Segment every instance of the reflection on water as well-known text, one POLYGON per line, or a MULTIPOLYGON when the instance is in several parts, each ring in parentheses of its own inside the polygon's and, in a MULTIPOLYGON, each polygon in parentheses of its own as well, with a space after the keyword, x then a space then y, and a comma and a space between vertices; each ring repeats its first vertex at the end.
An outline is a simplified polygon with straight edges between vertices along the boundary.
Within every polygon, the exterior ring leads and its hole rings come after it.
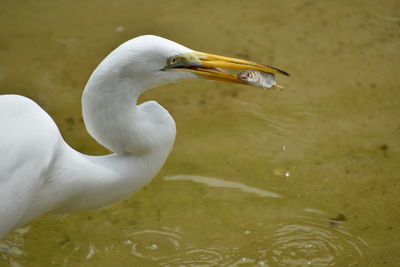
POLYGON ((239 182, 227 181, 222 179, 202 176, 194 175, 176 175, 170 176, 164 178, 165 180, 176 181, 180 180, 183 181, 191 181, 207 185, 211 187, 217 187, 230 188, 239 189, 244 192, 253 193, 261 197, 279 198, 283 197, 276 193, 270 191, 249 186, 239 182))

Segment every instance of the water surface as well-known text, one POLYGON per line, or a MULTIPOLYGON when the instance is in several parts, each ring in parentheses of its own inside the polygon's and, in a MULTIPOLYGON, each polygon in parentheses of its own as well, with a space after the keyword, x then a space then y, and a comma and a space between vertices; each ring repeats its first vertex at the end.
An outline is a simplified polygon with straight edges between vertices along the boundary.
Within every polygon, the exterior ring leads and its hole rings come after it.
POLYGON ((291 73, 291 78, 280 77, 279 82, 287 87, 282 91, 263 90, 244 86, 197 81, 190 81, 164 86, 145 93, 142 100, 155 99, 170 111, 177 123, 178 133, 174 149, 166 164, 150 186, 109 208, 61 217, 48 216, 38 219, 0 241, 0 266, 80 266, 397 266, 400 262, 399 208, 400 112, 399 44, 400 6, 399 1, 253 1, 249 4, 236 1, 84 1, 79 3, 46 1, 34 2, 5 0, 0 10, 0 93, 17 93, 33 98, 55 119, 68 143, 83 153, 102 154, 108 152, 89 137, 83 125, 80 104, 82 90, 91 72, 104 56, 122 42, 142 34, 157 34, 198 50, 253 60, 281 68, 291 73))

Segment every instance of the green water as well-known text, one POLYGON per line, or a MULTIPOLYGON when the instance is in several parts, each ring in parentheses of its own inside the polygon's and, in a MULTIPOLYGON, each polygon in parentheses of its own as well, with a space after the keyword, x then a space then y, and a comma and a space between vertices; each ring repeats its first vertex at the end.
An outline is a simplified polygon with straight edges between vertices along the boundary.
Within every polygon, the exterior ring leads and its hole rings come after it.
POLYGON ((82 122, 80 103, 82 89, 95 66, 116 46, 129 39, 142 34, 158 34, 197 50, 252 60, 281 68, 291 73, 291 78, 279 77, 278 82, 286 87, 283 91, 269 91, 244 86, 200 81, 188 81, 158 88, 146 93, 141 100, 155 99, 170 111, 177 123, 178 133, 174 149, 163 169, 149 187, 109 208, 61 217, 45 216, 0 240, 0 266, 327 266, 398 266, 400 262, 400 184, 399 180, 400 144, 400 65, 400 1, 394 1, 224 1, 79 1, 19 1, 3 0, 0 7, 0 93, 18 93, 34 99, 56 120, 66 141, 81 152, 89 154, 103 154, 108 152, 89 137, 82 122))

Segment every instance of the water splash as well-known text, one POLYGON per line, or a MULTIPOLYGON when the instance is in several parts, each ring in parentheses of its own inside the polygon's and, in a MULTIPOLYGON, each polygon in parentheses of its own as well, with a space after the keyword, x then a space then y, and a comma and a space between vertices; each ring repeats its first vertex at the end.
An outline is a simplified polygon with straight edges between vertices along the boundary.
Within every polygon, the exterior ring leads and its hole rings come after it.
POLYGON ((0 266, 5 261, 10 266, 22 266, 17 262, 19 258, 25 254, 23 249, 24 245, 24 235, 31 229, 28 227, 23 227, 25 228, 20 228, 16 230, 12 233, 8 235, 4 238, 0 240, 0 266))

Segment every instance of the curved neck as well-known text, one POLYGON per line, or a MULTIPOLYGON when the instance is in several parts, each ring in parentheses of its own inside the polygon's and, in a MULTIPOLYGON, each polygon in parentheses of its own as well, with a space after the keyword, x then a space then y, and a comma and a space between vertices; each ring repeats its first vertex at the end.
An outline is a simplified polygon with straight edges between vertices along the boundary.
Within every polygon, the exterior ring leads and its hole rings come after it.
POLYGON ((127 55, 120 51, 116 54, 115 50, 98 66, 91 76, 84 90, 82 100, 83 118, 87 129, 91 136, 98 142, 115 153, 122 154, 139 154, 156 150, 166 150, 170 151, 175 137, 175 124, 169 113, 162 107, 154 102, 147 102, 137 106, 137 100, 141 93, 158 85, 157 80, 145 75, 132 75, 130 61, 123 60, 127 55))
POLYGON ((127 123, 135 123, 132 119, 137 111, 136 103, 140 93, 140 90, 133 90, 132 86, 134 82, 127 78, 118 78, 117 72, 106 72, 102 73, 102 69, 98 68, 92 75, 87 84, 84 90, 82 98, 82 109, 84 122, 89 134, 101 144, 112 151, 120 154, 128 152, 124 146, 124 140, 123 136, 130 130, 126 128, 131 125, 127 123))
MULTIPOLYGON (((137 100, 142 92, 157 85, 152 82, 148 77, 132 76, 127 69, 126 62, 119 60, 113 51, 96 69, 91 76, 84 90, 82 101, 83 116, 86 127, 91 136, 104 146, 111 150, 114 154, 102 156, 90 156, 84 155, 74 150, 65 144, 60 152, 60 157, 53 169, 54 182, 44 187, 42 195, 53 194, 59 188, 69 188, 63 192, 60 192, 60 202, 48 210, 56 210, 63 212, 100 207, 110 204, 125 197, 149 183, 161 168, 172 148, 176 133, 174 120, 166 110, 153 100, 137 106, 137 100)), ((122 53, 125 59, 126 54, 122 53)))
POLYGON ((52 211, 66 213, 83 210, 102 207, 113 203, 128 196, 148 184, 161 168, 166 160, 172 148, 176 133, 175 124, 168 111, 154 101, 146 102, 140 105, 136 106, 137 98, 145 88, 136 84, 128 78, 118 79, 118 74, 114 72, 108 72, 101 76, 96 69, 85 89, 82 100, 83 106, 83 114, 86 126, 89 132, 98 142, 116 153, 103 156, 90 156, 79 153, 63 142, 58 153, 57 161, 52 165, 49 177, 50 182, 41 187, 41 192, 28 209, 30 211, 21 219, 20 226, 38 215, 52 211), (56 194, 58 201, 53 201, 56 194))

